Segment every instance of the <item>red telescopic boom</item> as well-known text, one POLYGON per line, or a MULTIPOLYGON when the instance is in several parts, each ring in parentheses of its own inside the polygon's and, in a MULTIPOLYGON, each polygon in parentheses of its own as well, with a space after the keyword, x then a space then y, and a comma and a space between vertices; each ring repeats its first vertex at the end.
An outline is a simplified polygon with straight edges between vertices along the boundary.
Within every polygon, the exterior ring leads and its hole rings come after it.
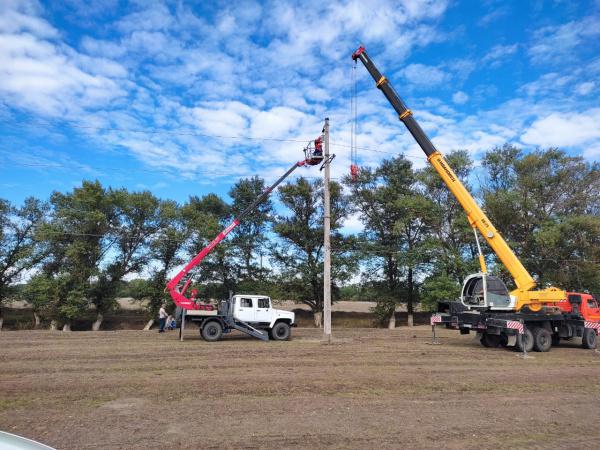
POLYGON ((184 309, 189 310, 200 309, 193 298, 188 298, 185 294, 191 283, 192 279, 189 272, 195 267, 234 229, 239 225, 243 218, 255 209, 269 196, 271 192, 297 168, 306 165, 308 161, 304 160, 296 163, 272 185, 268 188, 250 205, 223 230, 203 249, 174 277, 167 283, 167 288, 175 304, 184 309))

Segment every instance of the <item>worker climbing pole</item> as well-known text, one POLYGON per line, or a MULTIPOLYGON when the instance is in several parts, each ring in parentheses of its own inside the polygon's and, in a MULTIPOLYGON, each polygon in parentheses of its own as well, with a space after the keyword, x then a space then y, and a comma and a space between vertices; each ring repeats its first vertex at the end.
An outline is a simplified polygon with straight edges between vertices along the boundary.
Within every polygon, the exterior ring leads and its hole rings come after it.
POLYGON ((359 170, 357 158, 357 127, 358 123, 357 104, 357 91, 356 68, 356 60, 352 67, 351 78, 351 138, 350 142, 351 152, 351 158, 350 173, 352 182, 356 182, 358 178, 359 170))

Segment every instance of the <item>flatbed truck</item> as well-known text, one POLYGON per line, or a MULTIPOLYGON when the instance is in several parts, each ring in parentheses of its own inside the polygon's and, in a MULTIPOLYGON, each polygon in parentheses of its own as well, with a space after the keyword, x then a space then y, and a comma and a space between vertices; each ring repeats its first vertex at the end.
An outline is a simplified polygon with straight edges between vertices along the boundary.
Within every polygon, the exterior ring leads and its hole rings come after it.
POLYGON ((189 321, 196 323, 199 327, 201 337, 205 340, 211 342, 220 340, 223 334, 236 330, 261 340, 289 340, 291 336, 291 328, 296 326, 294 312, 276 309, 272 307, 271 299, 267 296, 239 294, 219 303, 218 309, 194 309, 186 310, 185 318, 189 321))
POLYGON ((489 310, 484 311, 470 310, 460 302, 439 302, 436 322, 450 329, 459 330, 461 334, 477 333, 480 343, 485 347, 514 347, 520 351, 530 351, 547 352, 554 346, 558 346, 561 341, 570 341, 574 339, 581 339, 582 348, 596 349, 598 342, 598 331, 600 327, 600 309, 597 301, 592 295, 568 292, 565 300, 559 304, 558 309, 548 309, 543 312, 501 312, 489 310))

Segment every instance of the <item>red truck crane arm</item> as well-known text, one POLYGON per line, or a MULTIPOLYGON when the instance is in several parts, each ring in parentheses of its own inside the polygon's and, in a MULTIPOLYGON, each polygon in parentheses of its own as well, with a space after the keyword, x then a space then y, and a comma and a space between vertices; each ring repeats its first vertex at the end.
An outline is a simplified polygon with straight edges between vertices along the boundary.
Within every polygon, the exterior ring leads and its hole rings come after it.
POLYGON ((191 284, 192 278, 190 274, 193 268, 200 264, 207 255, 233 230, 239 225, 244 218, 264 201, 278 185, 286 179, 297 168, 311 163, 305 160, 297 162, 291 167, 278 179, 260 195, 247 207, 203 249, 176 275, 169 281, 166 288, 169 292, 175 304, 184 309, 189 310, 200 309, 194 299, 186 296, 186 292, 191 284))

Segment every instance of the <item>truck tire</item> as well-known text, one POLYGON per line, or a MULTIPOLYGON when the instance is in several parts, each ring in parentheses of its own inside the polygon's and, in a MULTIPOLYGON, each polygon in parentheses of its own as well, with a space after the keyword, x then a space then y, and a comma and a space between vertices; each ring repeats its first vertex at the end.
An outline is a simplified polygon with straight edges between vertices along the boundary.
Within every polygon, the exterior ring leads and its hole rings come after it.
POLYGON ((532 351, 534 342, 533 341, 533 334, 529 328, 525 327, 525 331, 523 335, 518 336, 516 346, 515 344, 515 349, 520 352, 524 352, 523 345, 524 343, 525 351, 529 352, 532 351))
POLYGON ((203 325, 201 332, 202 337, 205 341, 212 342, 217 341, 221 338, 223 330, 221 324, 218 322, 213 320, 203 325))
POLYGON ((552 336, 550 332, 546 328, 540 327, 535 327, 532 332, 533 334, 533 349, 538 352, 546 352, 550 351, 552 344, 552 336))
POLYGON ((277 322, 270 331, 271 338, 274 340, 289 340, 291 333, 290 327, 287 323, 283 322, 277 322))
POLYGON ((500 346, 501 344, 501 336, 487 333, 483 333, 482 337, 481 337, 480 341, 483 346, 487 348, 496 348, 500 346))
POLYGON ((597 348, 598 339, 598 335, 594 329, 585 328, 582 339, 582 344, 583 348, 588 349, 593 349, 597 348))

